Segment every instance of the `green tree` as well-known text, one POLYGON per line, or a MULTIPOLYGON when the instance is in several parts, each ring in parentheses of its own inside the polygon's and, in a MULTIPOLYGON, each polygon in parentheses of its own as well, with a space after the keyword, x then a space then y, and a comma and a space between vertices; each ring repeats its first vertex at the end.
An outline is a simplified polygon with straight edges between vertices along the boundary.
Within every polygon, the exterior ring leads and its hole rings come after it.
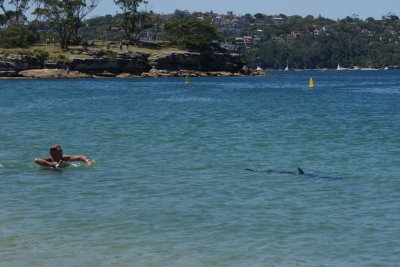
POLYGON ((145 0, 114 0, 114 2, 122 11, 122 20, 120 21, 120 25, 123 29, 125 33, 125 37, 129 40, 131 44, 137 43, 139 34, 145 29, 150 28, 154 25, 156 18, 152 12, 142 12, 138 10, 141 3, 146 4, 149 2, 145 0))
POLYGON ((195 19, 179 19, 167 22, 164 26, 164 33, 167 39, 172 43, 177 45, 182 48, 194 50, 208 50, 213 47, 213 42, 221 40, 222 38, 215 26, 210 23, 212 22, 195 19))
POLYGON ((60 47, 64 49, 68 48, 72 40, 75 43, 79 41, 78 31, 83 25, 82 20, 97 6, 98 0, 38 0, 38 5, 34 12, 38 16, 42 16, 46 18, 51 26, 56 27, 59 37, 60 47))
POLYGON ((11 48, 20 47, 24 48, 28 47, 38 40, 39 39, 37 34, 24 25, 20 24, 15 24, 17 25, 12 25, 5 29, 0 30, 0 47, 7 48, 11 48))
POLYGON ((13 26, 17 25, 21 25, 25 23, 26 22, 26 18, 25 13, 28 9, 29 0, 10 0, 6 3, 5 4, 5 0, 0 0, 0 10, 3 14, 0 14, 0 25, 6 25, 8 26, 13 25, 13 26))
POLYGON ((29 0, 10 0, 6 2, 4 0, 0 0, 0 46, 8 48, 19 47, 27 47, 33 43, 37 38, 34 28, 29 26, 25 14, 29 7, 29 0))

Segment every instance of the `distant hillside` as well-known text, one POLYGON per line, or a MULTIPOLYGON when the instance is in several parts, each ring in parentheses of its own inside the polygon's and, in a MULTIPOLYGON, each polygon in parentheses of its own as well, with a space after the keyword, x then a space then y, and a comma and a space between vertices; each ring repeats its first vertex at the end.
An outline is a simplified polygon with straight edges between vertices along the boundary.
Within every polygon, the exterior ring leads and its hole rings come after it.
MULTIPOLYGON (((369 17, 365 20, 360 19, 356 16, 348 17, 341 20, 333 20, 326 18, 309 16, 305 17, 297 16, 254 14, 246 14, 242 16, 238 16, 232 13, 220 14, 209 12, 205 13, 197 12, 191 13, 184 11, 176 10, 174 14, 160 15, 157 24, 152 28, 141 33, 141 40, 158 40, 163 39, 162 30, 163 25, 166 21, 176 18, 196 18, 202 20, 210 20, 218 29, 225 39, 221 44, 225 49, 242 54, 251 67, 261 66, 263 68, 285 68, 287 64, 293 69, 314 68, 336 68, 338 64, 344 67, 400 67, 400 22, 399 17, 393 14, 384 15, 380 21, 369 17)), ((117 16, 105 16, 86 20, 86 26, 80 31, 86 39, 94 39, 117 40, 122 38, 122 31, 116 26, 117 16)))
MULTIPOLYGON (((163 28, 166 23, 175 19, 193 19, 209 21, 214 25, 222 36, 222 40, 212 42, 214 47, 220 46, 227 51, 239 53, 249 66, 276 69, 288 67, 294 69, 335 68, 339 65, 347 68, 360 67, 381 68, 385 67, 394 68, 400 68, 400 21, 398 16, 392 13, 385 15, 380 19, 368 18, 364 20, 355 15, 339 20, 334 20, 322 17, 305 16, 268 15, 260 13, 254 14, 236 15, 231 12, 224 14, 219 14, 211 12, 192 12, 177 10, 171 14, 156 14, 150 11, 147 15, 151 17, 151 25, 146 25, 137 37, 135 45, 148 45, 150 49, 161 49, 169 46, 167 40, 171 40, 163 28)), ((0 47, 7 48, 26 48, 39 43, 48 43, 59 44, 60 28, 46 20, 29 22, 25 20, 17 13, 6 13, 2 16, 0 11, 0 41, 0 47), (11 20, 6 24, 6 14, 14 14, 17 20, 11 20)), ((74 45, 84 44, 100 46, 106 50, 115 47, 120 50, 127 43, 126 36, 128 36, 121 25, 122 14, 109 15, 83 20, 77 26, 75 32, 67 31, 72 37, 63 48, 74 45)), ((140 19, 137 26, 140 28, 140 19)))

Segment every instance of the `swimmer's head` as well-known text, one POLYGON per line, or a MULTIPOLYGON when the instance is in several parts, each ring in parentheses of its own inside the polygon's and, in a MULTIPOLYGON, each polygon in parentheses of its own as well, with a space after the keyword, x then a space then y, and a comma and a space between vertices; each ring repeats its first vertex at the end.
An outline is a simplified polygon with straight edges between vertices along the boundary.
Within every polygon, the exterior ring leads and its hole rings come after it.
POLYGON ((52 146, 51 145, 50 152, 50 156, 54 159, 52 160, 58 161, 62 160, 63 156, 63 154, 62 150, 61 145, 57 144, 52 146))

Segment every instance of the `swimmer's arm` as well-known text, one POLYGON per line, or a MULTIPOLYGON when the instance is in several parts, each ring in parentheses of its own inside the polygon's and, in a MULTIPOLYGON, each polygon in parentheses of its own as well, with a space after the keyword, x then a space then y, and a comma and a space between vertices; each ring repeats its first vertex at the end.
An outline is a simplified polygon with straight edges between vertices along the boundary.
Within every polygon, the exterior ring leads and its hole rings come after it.
POLYGON ((55 162, 52 161, 51 158, 35 158, 34 161, 36 164, 47 167, 56 167, 55 162))
POLYGON ((86 163, 86 165, 90 167, 94 166, 94 165, 93 161, 92 161, 84 156, 82 155, 64 155, 64 160, 69 161, 81 161, 85 163, 86 163))

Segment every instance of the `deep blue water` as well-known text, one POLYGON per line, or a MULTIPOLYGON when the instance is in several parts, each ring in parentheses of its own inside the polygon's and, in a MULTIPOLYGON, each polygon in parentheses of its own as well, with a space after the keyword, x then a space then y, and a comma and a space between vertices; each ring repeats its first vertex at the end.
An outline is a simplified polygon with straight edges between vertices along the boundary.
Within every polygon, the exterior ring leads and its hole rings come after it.
POLYGON ((365 72, 329 72, 275 72, 271 77, 193 78, 187 87, 180 78, 156 79, 39 80, 0 81, 0 162, 7 166, 0 170, 0 266, 323 266, 399 266, 400 255, 400 71, 365 72), (83 154, 95 161, 96 167, 90 168, 77 164, 60 171, 43 170, 32 162, 35 157, 48 155, 49 146, 61 143, 66 154, 83 154), (297 167, 317 176, 296 175, 297 167), (307 85, 310 76, 314 77, 315 87, 312 91, 307 85), (247 168, 261 171, 272 170, 277 172, 249 172, 247 168))

